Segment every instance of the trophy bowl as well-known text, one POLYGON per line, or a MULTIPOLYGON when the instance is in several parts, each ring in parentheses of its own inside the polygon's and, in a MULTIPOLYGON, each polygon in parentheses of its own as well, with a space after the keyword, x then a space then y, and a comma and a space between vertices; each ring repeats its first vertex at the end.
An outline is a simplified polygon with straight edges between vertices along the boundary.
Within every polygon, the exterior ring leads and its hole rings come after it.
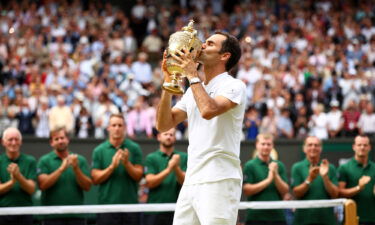
POLYGON ((182 28, 181 30, 174 33, 170 36, 168 44, 167 53, 166 64, 167 70, 170 74, 171 78, 171 82, 164 82, 162 88, 167 91, 173 94, 183 94, 184 90, 180 85, 182 77, 185 77, 184 70, 180 67, 173 65, 173 63, 178 63, 170 54, 174 54, 178 55, 177 50, 183 51, 184 48, 189 50, 195 58, 193 59, 196 61, 198 57, 202 47, 202 43, 197 36, 197 30, 195 30, 193 26, 194 22, 195 21, 191 20, 188 25, 182 28))

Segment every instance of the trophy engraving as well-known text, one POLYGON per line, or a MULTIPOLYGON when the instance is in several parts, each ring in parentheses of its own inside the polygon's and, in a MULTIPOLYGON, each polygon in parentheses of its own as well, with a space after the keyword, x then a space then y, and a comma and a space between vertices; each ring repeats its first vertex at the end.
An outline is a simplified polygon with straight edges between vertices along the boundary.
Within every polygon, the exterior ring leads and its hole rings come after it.
POLYGON ((181 80, 185 75, 183 69, 177 66, 171 65, 177 61, 170 55, 172 54, 178 54, 176 50, 181 50, 184 48, 188 49, 191 53, 196 53, 192 55, 195 56, 194 60, 197 60, 198 54, 201 51, 202 43, 197 36, 197 30, 195 30, 193 26, 194 22, 192 19, 187 26, 183 27, 181 31, 178 31, 172 34, 169 39, 167 51, 167 58, 166 62, 167 70, 171 75, 171 82, 164 82, 162 88, 167 91, 173 94, 183 94, 184 91, 180 84, 181 80))

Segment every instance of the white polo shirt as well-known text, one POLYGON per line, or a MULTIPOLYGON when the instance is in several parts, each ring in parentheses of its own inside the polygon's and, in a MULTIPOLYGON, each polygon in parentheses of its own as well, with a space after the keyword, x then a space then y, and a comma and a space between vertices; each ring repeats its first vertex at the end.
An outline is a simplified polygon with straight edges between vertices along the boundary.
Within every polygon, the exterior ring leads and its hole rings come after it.
POLYGON ((189 129, 188 165, 184 185, 218 181, 230 178, 242 180, 242 174, 239 157, 241 137, 246 101, 246 86, 242 81, 234 78, 226 72, 217 76, 210 81, 208 85, 203 85, 207 93, 213 98, 217 96, 223 96, 238 105, 224 113, 209 120, 204 119, 200 113, 196 103, 191 89, 189 88, 181 99, 174 107, 182 110, 187 113, 189 129))

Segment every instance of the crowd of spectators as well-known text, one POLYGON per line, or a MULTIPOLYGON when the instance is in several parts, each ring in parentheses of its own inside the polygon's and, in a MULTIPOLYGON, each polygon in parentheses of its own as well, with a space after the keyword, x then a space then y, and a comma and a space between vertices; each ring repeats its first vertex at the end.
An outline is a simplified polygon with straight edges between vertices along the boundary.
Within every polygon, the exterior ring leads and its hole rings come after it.
MULTIPOLYGON (((131 138, 154 137, 155 108, 158 104, 163 78, 160 67, 162 52, 167 47, 169 35, 187 25, 190 19, 194 19, 198 35, 202 41, 216 29, 224 30, 236 35, 241 42, 243 53, 239 66, 231 73, 247 84, 248 109, 245 114, 244 129, 244 139, 254 139, 259 132, 268 132, 279 138, 304 138, 309 134, 324 139, 332 137, 347 137, 362 133, 373 136, 375 132, 374 96, 375 92, 375 6, 369 1, 289 1, 285 0, 265 1, 234 1, 216 0, 164 1, 139 0, 126 12, 105 1, 31 1, 10 1, 1 5, 0 26, 0 133, 8 126, 18 127, 24 135, 34 135, 48 138, 49 130, 64 124, 71 135, 81 138, 94 137, 105 138, 109 115, 120 112, 127 118, 127 131, 131 138)), ((187 126, 180 123, 177 138, 185 138, 187 126)))

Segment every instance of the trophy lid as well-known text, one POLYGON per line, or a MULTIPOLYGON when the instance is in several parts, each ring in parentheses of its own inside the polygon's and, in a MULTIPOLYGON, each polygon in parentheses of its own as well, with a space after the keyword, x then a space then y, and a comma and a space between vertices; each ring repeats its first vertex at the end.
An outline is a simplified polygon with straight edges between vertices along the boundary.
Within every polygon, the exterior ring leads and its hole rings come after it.
POLYGON ((183 31, 187 31, 193 33, 197 32, 196 31, 194 28, 194 20, 190 20, 188 24, 188 26, 184 26, 182 29, 183 31))

